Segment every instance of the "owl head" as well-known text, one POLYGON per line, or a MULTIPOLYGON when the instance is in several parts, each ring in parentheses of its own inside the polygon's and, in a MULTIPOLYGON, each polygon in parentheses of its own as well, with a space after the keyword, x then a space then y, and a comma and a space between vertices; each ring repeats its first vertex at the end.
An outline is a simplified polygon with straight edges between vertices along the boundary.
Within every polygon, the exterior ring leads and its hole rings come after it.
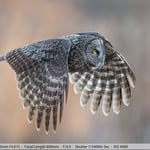
POLYGON ((89 32, 87 33, 81 33, 73 34, 71 39, 73 47, 71 48, 70 53, 71 54, 69 58, 69 59, 73 61, 69 61, 70 66, 69 68, 71 72, 72 68, 71 66, 73 66, 74 69, 72 70, 80 70, 85 71, 90 69, 91 70, 101 69, 104 64, 106 58, 106 54, 109 54, 110 48, 112 53, 112 45, 103 37, 98 33, 93 32, 89 32))

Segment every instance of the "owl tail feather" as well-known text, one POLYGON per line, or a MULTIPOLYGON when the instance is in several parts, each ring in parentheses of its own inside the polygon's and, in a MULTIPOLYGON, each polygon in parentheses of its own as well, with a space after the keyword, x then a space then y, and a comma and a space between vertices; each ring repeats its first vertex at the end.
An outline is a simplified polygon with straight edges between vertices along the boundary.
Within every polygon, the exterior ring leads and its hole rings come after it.
POLYGON ((4 55, 0 55, 0 61, 2 61, 6 60, 6 56, 4 55))

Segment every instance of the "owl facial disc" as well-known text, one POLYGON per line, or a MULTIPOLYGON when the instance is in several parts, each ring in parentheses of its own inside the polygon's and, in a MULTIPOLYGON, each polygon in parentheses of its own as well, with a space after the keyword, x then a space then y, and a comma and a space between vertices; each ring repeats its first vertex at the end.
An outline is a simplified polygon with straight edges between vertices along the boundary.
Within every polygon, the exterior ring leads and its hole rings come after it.
POLYGON ((92 69, 98 69, 102 68, 103 64, 104 66, 105 56, 105 49, 103 44, 103 40, 101 39, 95 39, 97 40, 93 40, 88 46, 86 51, 87 57, 89 63, 92 67, 92 69))

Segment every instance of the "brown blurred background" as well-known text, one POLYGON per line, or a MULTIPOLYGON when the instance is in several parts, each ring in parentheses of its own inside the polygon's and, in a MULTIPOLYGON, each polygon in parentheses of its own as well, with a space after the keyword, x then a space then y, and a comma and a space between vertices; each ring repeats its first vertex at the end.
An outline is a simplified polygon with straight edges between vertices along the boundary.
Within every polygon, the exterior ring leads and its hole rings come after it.
POLYGON ((109 142, 114 143, 122 143, 126 142, 130 143, 145 142, 150 142, 150 70, 150 16, 150 0, 125 0, 123 1, 117 0, 39 0, 12 0, 0 0, 0 55, 7 52, 22 45, 44 39, 52 38, 72 33, 88 31, 97 31, 109 39, 113 43, 114 47, 124 55, 135 72, 137 79, 136 88, 132 92, 132 100, 131 104, 128 108, 123 105, 120 115, 115 115, 112 111, 108 117, 106 117, 102 114, 101 107, 95 115, 90 114, 89 104, 84 108, 80 108, 79 95, 74 95, 72 85, 70 85, 70 91, 67 105, 65 105, 64 115, 61 125, 58 125, 57 133, 55 135, 51 130, 49 135, 44 134, 43 127, 40 132, 37 132, 33 123, 29 124, 26 119, 27 110, 22 110, 22 101, 19 97, 19 93, 16 87, 15 74, 9 66, 9 65, 3 62, 0 63, 0 142, 3 143, 7 142, 12 143, 36 142, 45 143, 105 143, 109 142))

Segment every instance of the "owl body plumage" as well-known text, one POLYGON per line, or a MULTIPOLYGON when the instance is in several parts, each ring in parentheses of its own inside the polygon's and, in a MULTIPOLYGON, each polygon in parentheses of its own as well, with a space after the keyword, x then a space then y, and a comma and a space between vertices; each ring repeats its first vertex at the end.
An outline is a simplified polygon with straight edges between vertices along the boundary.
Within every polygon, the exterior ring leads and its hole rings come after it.
POLYGON ((134 87, 135 81, 135 76, 125 59, 118 51, 115 51, 110 42, 98 33, 90 32, 85 33, 80 33, 63 36, 57 39, 44 40, 15 49, 7 53, 6 56, 1 56, 0 61, 6 60, 15 71, 18 82, 18 86, 20 90, 20 94, 23 99, 23 106, 29 108, 28 117, 28 121, 31 122, 33 118, 34 114, 36 114, 36 127, 38 131, 41 126, 42 119, 45 118, 45 130, 47 134, 49 130, 50 120, 52 116, 53 128, 55 132, 58 120, 59 117, 59 122, 61 122, 63 113, 64 101, 67 100, 69 79, 74 85, 74 89, 75 93, 81 93, 80 100, 81 106, 85 106, 90 99, 91 101, 90 108, 92 113, 94 113, 98 110, 100 103, 102 106, 102 111, 106 116, 110 112, 111 106, 115 113, 120 113, 120 108, 122 103, 128 106, 131 98, 131 91, 130 87, 134 87))

